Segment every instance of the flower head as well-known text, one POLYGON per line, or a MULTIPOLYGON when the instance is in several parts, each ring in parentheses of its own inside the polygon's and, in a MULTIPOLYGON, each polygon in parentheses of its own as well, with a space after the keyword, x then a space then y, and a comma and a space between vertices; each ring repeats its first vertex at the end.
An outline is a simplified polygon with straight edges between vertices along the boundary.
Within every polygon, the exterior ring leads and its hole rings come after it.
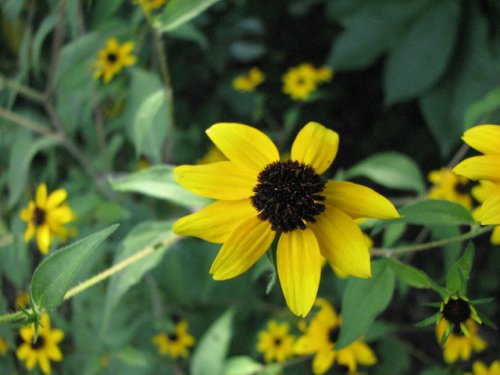
MULTIPOLYGON (((446 342, 442 344, 443 350, 443 358, 446 363, 455 363, 459 358, 465 361, 469 360, 472 351, 479 352, 483 351, 486 347, 486 344, 477 333, 478 329, 478 325, 472 320, 468 320, 465 324, 468 336, 464 335, 460 329, 454 329, 450 332, 446 342)), ((436 334, 438 342, 441 343, 448 327, 446 320, 442 319, 436 326, 436 334)))
POLYGON ((162 7, 167 1, 168 0, 132 0, 134 4, 140 5, 143 10, 145 13, 149 13, 157 9, 162 7))
MULTIPOLYGON (((464 134, 462 138, 466 143, 485 155, 476 156, 468 158, 459 163, 453 170, 457 174, 465 176, 472 180, 484 180, 492 182, 496 184, 500 184, 500 125, 480 125, 467 130, 464 134)), ((496 224, 500 224, 500 192, 493 193, 485 200, 477 217, 481 224, 487 225, 496 224)))
POLYGON ((265 80, 265 75, 259 68, 255 67, 249 70, 247 74, 243 74, 235 77, 232 83, 233 89, 246 92, 251 92, 265 80))
POLYGON ((314 354, 313 363, 313 370, 314 374, 323 374, 331 368, 335 362, 348 368, 350 373, 356 372, 358 364, 371 366, 377 362, 377 358, 371 349, 363 341, 358 340, 346 347, 339 350, 335 350, 335 344, 337 340, 341 323, 341 319, 332 306, 324 299, 318 299, 316 304, 321 308, 312 319, 303 336, 298 339, 295 346, 295 353, 303 355, 314 354))
POLYGON ((276 361, 282 363, 294 354, 293 348, 295 341, 295 337, 289 333, 289 324, 285 322, 281 324, 273 320, 268 322, 266 330, 259 332, 258 339, 257 350, 263 353, 265 361, 268 362, 276 361))
POLYGON ((9 349, 9 345, 7 341, 2 337, 0 337, 0 356, 5 356, 7 353, 9 349))
POLYGON ((171 332, 161 333, 153 337, 153 341, 158 347, 158 352, 175 359, 181 357, 187 357, 189 353, 188 349, 194 345, 195 341, 194 337, 189 334, 188 329, 188 324, 185 320, 180 320, 175 324, 175 328, 171 332))
POLYGON ((449 296, 451 297, 446 297, 440 307, 441 320, 445 322, 444 335, 441 336, 444 343, 451 332, 459 333, 460 332, 466 336, 469 336, 467 322, 474 320, 481 325, 481 321, 474 306, 466 297, 460 296, 449 296))
POLYGON ((465 177, 457 175, 447 168, 442 168, 439 170, 435 170, 429 173, 428 178, 433 185, 428 194, 429 198, 434 199, 443 199, 455 202, 462 205, 469 210, 472 208, 472 199, 469 190, 470 190, 469 185, 470 181, 465 177))
POLYGON ((291 68, 282 76, 283 86, 283 92, 289 95, 293 100, 300 101, 308 100, 311 94, 316 90, 319 83, 329 82, 333 75, 332 69, 325 67, 317 69, 311 64, 305 63, 295 67, 291 68))
POLYGON ((64 339, 64 332, 59 329, 51 329, 50 319, 48 314, 45 313, 41 316, 39 334, 37 340, 33 342, 35 333, 35 329, 33 325, 27 326, 20 329, 19 333, 23 341, 17 350, 16 354, 19 359, 25 362, 26 367, 30 372, 38 365, 44 374, 51 374, 51 361, 60 362, 63 357, 58 345, 64 339))
POLYGON ((126 66, 130 66, 135 64, 137 59, 131 53, 134 47, 134 42, 130 41, 126 42, 121 45, 118 42, 116 38, 113 37, 108 39, 105 47, 99 51, 98 59, 95 63, 94 78, 98 79, 102 77, 103 81, 107 83, 126 66))
POLYGON ((20 215, 23 220, 27 222, 27 227, 24 238, 27 243, 33 236, 36 236, 36 241, 39 249, 43 254, 47 254, 53 237, 57 237, 63 241, 67 240, 68 236, 73 235, 74 231, 65 227, 65 225, 75 220, 76 216, 72 209, 66 204, 67 192, 63 189, 58 189, 48 195, 46 184, 40 184, 37 189, 35 200, 29 202, 28 207, 22 210, 20 215))
POLYGON ((306 316, 315 301, 321 274, 321 255, 343 272, 358 277, 370 277, 370 253, 363 235, 354 219, 364 217, 391 219, 399 216, 395 208, 388 200, 369 188, 349 182, 323 180, 320 175, 326 171, 336 156, 339 139, 337 133, 315 122, 309 122, 298 134, 292 146, 290 160, 280 161, 278 150, 270 139, 255 128, 243 124, 223 123, 214 125, 207 130, 208 136, 229 160, 205 165, 182 165, 174 170, 177 182, 192 192, 218 201, 195 213, 182 218, 173 225, 176 234, 194 236, 223 245, 212 265, 210 272, 215 280, 226 280, 238 276, 250 268, 268 250, 275 238, 279 237, 277 248, 277 271, 287 304, 296 315, 306 316))
POLYGON ((489 368, 483 362, 479 361, 475 361, 473 364, 473 373, 468 372, 464 375, 500 375, 500 360, 497 360, 493 362, 489 368))

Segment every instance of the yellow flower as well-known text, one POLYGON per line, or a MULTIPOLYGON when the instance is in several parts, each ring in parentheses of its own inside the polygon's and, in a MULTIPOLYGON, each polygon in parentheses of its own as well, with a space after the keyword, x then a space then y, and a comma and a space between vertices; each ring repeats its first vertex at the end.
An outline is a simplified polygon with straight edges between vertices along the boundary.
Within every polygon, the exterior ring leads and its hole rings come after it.
POLYGON ((470 181, 465 177, 457 175, 447 168, 440 168, 442 169, 431 171, 428 176, 428 179, 433 185, 429 192, 428 196, 432 199, 443 199, 455 202, 462 205, 468 210, 472 210, 472 199, 469 192, 469 185, 470 181))
POLYGON ((363 235, 353 218, 372 217, 387 219, 395 218, 400 215, 388 200, 371 189, 354 183, 337 181, 325 181, 319 176, 329 168, 337 153, 339 138, 337 133, 315 122, 309 122, 298 134, 292 146, 291 160, 279 161, 279 153, 272 141, 263 133, 250 126, 232 123, 215 124, 207 130, 207 135, 229 160, 205 165, 182 165, 174 170, 177 182, 192 192, 218 201, 195 213, 179 219, 172 228, 176 234, 194 236, 223 245, 212 265, 210 272, 216 280, 230 279, 244 273, 268 250, 275 238, 279 237, 277 248, 277 270, 284 296, 291 311, 297 315, 306 316, 315 301, 320 280, 322 255, 333 265, 350 275, 366 278, 371 276, 369 250, 363 235))
POLYGON ((98 79, 102 77, 103 81, 107 83, 118 73, 125 67, 133 65, 136 63, 136 57, 131 54, 134 47, 134 42, 130 41, 126 42, 121 45, 118 42, 116 38, 113 37, 108 39, 105 47, 99 51, 98 59, 95 63, 94 78, 98 79))
POLYGON ((195 338, 188 333, 188 325, 186 321, 180 320, 175 326, 174 332, 168 333, 161 333, 153 337, 153 341, 158 347, 158 352, 173 358, 186 357, 188 356, 188 348, 192 347, 195 343, 195 338))
POLYGON ((473 320, 480 324, 482 323, 473 304, 471 304, 467 298, 463 296, 450 296, 445 298, 440 307, 441 320, 445 322, 445 328, 444 332, 445 336, 444 341, 452 331, 456 333, 461 332, 466 336, 469 336, 468 327, 467 322, 473 320))
POLYGON ((267 329, 258 333, 258 340, 257 349, 264 354, 264 358, 266 362, 276 361, 282 363, 287 359, 293 355, 293 348, 295 341, 295 337, 289 333, 289 324, 285 322, 280 324, 272 319, 267 325, 267 329))
MULTIPOLYGON (((459 358, 465 361, 469 360, 472 351, 479 352, 483 351, 486 347, 486 342, 482 340, 480 336, 477 334, 478 328, 477 324, 473 320, 468 320, 465 324, 467 328, 468 336, 463 335, 461 331, 456 329, 451 332, 443 347, 443 357, 445 362, 450 363, 455 363, 459 358)), ((444 333, 447 328, 447 322, 443 318, 437 326, 436 324, 436 333, 439 344, 444 333)))
POLYGON ((464 375, 500 375, 500 360, 497 360, 493 362, 489 368, 482 362, 480 361, 475 361, 473 364, 473 373, 467 373, 464 375))
MULTIPOLYGON (((476 156, 468 158, 459 163, 453 170, 457 174, 465 176, 473 180, 484 180, 499 184, 500 182, 500 126, 487 124, 474 127, 466 131, 462 138, 466 143, 485 155, 476 156)), ((491 225, 500 224, 500 193, 493 193, 484 201, 477 219, 484 225, 491 225)))
MULTIPOLYGON (((472 196, 479 202, 484 202, 489 196, 494 195, 500 195, 500 185, 488 181, 482 180, 484 181, 479 181, 479 185, 474 186, 471 190, 472 196)), ((494 245, 500 245, 500 226, 496 226, 493 230, 490 238, 490 242, 494 245)), ((474 217, 478 220, 481 216, 480 211, 481 207, 480 207, 474 211, 474 217)))
POLYGON ((318 82, 315 68, 310 64, 302 64, 300 65, 289 69, 282 78, 283 84, 283 92, 289 95, 293 100, 300 101, 304 101, 308 99, 311 93, 313 93, 317 88, 317 84, 318 82))
POLYGON ((68 236, 74 235, 74 230, 63 227, 67 224, 75 220, 76 216, 72 209, 66 204, 67 192, 63 189, 58 189, 47 196, 47 188, 45 184, 40 184, 37 189, 35 200, 29 202, 28 207, 22 210, 20 215, 23 220, 27 222, 27 227, 24 238, 27 243, 36 234, 36 240, 39 250, 44 254, 48 253, 53 237, 59 237, 63 242, 67 240, 68 236))
POLYGON ((166 0, 133 0, 132 2, 135 4, 140 5, 145 13, 148 13, 161 7, 168 1, 166 0))
POLYGON ((258 68, 255 67, 250 69, 248 73, 235 77, 232 83, 234 89, 240 91, 251 92, 265 80, 265 76, 262 71, 258 68))
POLYGON ((9 348, 9 344, 8 343, 4 338, 0 337, 0 356, 5 356, 7 353, 9 348))
POLYGON ((370 366, 376 364, 377 359, 371 348, 362 341, 358 340, 346 347, 339 350, 335 350, 335 343, 338 337, 339 330, 341 323, 341 318, 337 314, 332 306, 325 299, 318 299, 316 304, 321 308, 312 319, 304 335, 297 340, 295 347, 296 354, 305 355, 314 354, 313 363, 313 374, 323 374, 331 368, 335 362, 341 365, 348 367, 350 373, 355 373, 357 369, 358 364, 370 366))
POLYGON ((30 296, 27 292, 23 291, 21 291, 17 293, 15 300, 15 306, 19 308, 23 308, 27 307, 30 301, 30 296))
POLYGON ((17 358, 25 362, 26 368, 30 371, 34 369, 38 365, 44 374, 51 374, 51 361, 58 362, 62 361, 63 357, 58 345, 64 338, 64 332, 59 329, 51 329, 49 314, 44 313, 41 318, 40 323, 39 335, 35 344, 33 341, 35 331, 33 325, 26 326, 21 328, 19 333, 23 341, 24 341, 17 350, 17 358))

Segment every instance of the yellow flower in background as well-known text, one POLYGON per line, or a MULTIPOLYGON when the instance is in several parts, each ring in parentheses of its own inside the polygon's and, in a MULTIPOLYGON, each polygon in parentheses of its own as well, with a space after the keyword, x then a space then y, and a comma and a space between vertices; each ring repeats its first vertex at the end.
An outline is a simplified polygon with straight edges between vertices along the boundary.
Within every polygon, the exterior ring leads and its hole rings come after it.
POLYGON ((171 333, 161 333, 153 337, 153 341, 158 347, 158 352, 175 359, 181 357, 185 358, 189 355, 188 349, 195 344, 195 338, 188 333, 188 322, 181 320, 176 323, 175 328, 171 333))
POLYGON ((131 40, 120 45, 115 37, 113 37, 108 39, 105 47, 99 51, 98 58, 95 64, 94 77, 96 79, 102 78, 105 83, 107 83, 126 66, 130 66, 135 64, 137 60, 135 56, 131 54, 135 44, 131 40))
POLYGON ((492 363, 490 367, 488 369, 487 365, 480 361, 475 361, 473 364, 473 373, 468 372, 464 375, 500 375, 500 360, 497 360, 492 363))
POLYGON ((460 176, 454 173, 450 170, 446 168, 440 168, 442 169, 431 171, 428 176, 428 180, 433 184, 427 196, 432 199, 443 199, 458 203, 467 209, 472 210, 472 199, 470 193, 470 180, 463 176, 460 176))
MULTIPOLYGON (((481 339, 477 332, 478 330, 478 326, 473 320, 469 320, 465 323, 467 328, 468 336, 465 336, 461 331, 456 329, 451 332, 443 347, 443 358, 446 363, 454 363, 459 359, 466 361, 470 359, 472 351, 479 352, 483 351, 487 346, 486 342, 481 339)), ((438 343, 440 343, 443 335, 447 327, 447 323, 443 318, 437 326, 436 324, 436 332, 438 343)))
POLYGON ((327 67, 316 68, 311 64, 305 63, 295 67, 291 68, 282 76, 283 86, 283 92, 289 95, 293 100, 300 101, 306 101, 314 91, 316 91, 318 84, 328 82, 333 78, 333 71, 327 67))
POLYGON ((232 85, 235 90, 247 92, 251 92, 265 80, 265 75, 259 68, 255 67, 249 70, 248 73, 240 75, 234 78, 232 85))
POLYGON ((38 340, 33 344, 35 330, 33 325, 22 327, 19 332, 23 342, 17 350, 16 354, 18 359, 24 361, 26 367, 30 372, 38 365, 44 374, 51 374, 51 361, 58 362, 62 361, 63 357, 58 345, 64 339, 64 332, 59 329, 51 329, 50 319, 48 314, 44 313, 40 320, 40 326, 38 340))
POLYGON ((361 340, 357 340, 348 346, 339 350, 335 350, 335 344, 337 340, 341 323, 341 318, 335 311, 332 305, 323 299, 319 299, 315 304, 321 308, 312 319, 303 336, 298 338, 295 347, 296 354, 305 355, 313 354, 313 373, 319 375, 326 373, 332 367, 334 363, 345 366, 349 369, 349 373, 356 373, 358 365, 370 366, 377 363, 377 359, 370 347, 361 340))
POLYGON ((4 338, 0 337, 0 356, 5 356, 7 353, 9 348, 9 344, 8 343, 4 338))
POLYGON ((50 245, 54 237, 60 238, 63 242, 67 240, 68 236, 74 235, 74 231, 65 227, 65 225, 75 220, 76 216, 72 209, 66 204, 67 192, 63 189, 57 189, 48 196, 46 184, 40 184, 37 189, 36 193, 35 200, 29 202, 28 207, 22 210, 20 215, 23 220, 27 222, 27 227, 24 238, 27 243, 33 236, 36 236, 36 240, 39 250, 45 255, 48 253, 50 245))
POLYGON ((229 160, 203 165, 185 165, 175 168, 174 172, 178 183, 195 194, 219 200, 201 210, 178 220, 173 227, 174 232, 180 235, 194 236, 223 245, 212 265, 210 272, 215 280, 226 280, 244 273, 263 256, 277 236, 277 270, 284 296, 291 311, 297 315, 304 316, 309 312, 315 300, 321 276, 321 256, 325 257, 330 263, 349 275, 366 278, 371 276, 369 249, 362 233, 354 218, 371 217, 389 219, 400 217, 395 207, 385 198, 371 189, 354 183, 338 181, 325 181, 319 176, 329 168, 335 158, 338 148, 339 138, 337 133, 315 122, 309 122, 298 134, 292 146, 291 160, 281 161, 276 146, 265 134, 254 128, 243 124, 227 123, 215 124, 207 130, 207 135, 229 160))
MULTIPOLYGON (((457 174, 465 176, 472 180, 484 180, 500 184, 500 126, 488 124, 473 127, 465 132, 462 138, 469 146, 484 154, 468 158, 459 163, 453 170, 457 174)), ((480 223, 484 225, 493 225, 500 224, 500 193, 493 193, 484 202, 477 217, 480 223)))
MULTIPOLYGON (((472 195, 478 202, 482 203, 490 196, 500 195, 500 185, 488 181, 479 181, 479 185, 474 186, 471 190, 472 195)), ((500 245, 500 226, 495 226, 490 237, 490 242, 494 245, 500 245)), ((478 220, 481 216, 480 212, 481 206, 474 211, 474 217, 478 220)))
POLYGON ((201 159, 198 160, 196 164, 208 164, 220 161, 226 161, 228 160, 220 150, 216 147, 212 145, 201 159))
POLYGON ((25 291, 19 291, 16 295, 15 302, 15 306, 19 308, 26 308, 28 305, 30 301, 30 294, 25 291))
POLYGON ((295 354, 293 349, 295 341, 295 337, 289 333, 289 324, 285 322, 281 324, 273 320, 268 322, 266 330, 259 332, 258 339, 257 350, 264 354, 264 360, 267 362, 271 362, 275 361, 281 363, 295 354))
POLYGON ((149 13, 163 6, 167 1, 168 0, 133 0, 132 2, 137 5, 140 5, 145 13, 149 13))

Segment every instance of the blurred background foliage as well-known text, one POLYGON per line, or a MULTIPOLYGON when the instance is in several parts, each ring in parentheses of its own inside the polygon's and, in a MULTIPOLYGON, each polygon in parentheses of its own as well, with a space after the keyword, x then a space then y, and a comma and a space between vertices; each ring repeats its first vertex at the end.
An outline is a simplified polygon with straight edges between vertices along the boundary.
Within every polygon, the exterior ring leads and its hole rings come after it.
MULTIPOLYGON (((424 176, 465 154, 460 137, 464 130, 479 123, 500 123, 500 3, 495 0, 272 0, 170 0, 165 6, 146 14, 140 6, 128 0, 2 0, 0 7, 0 212, 0 312, 15 309, 15 296, 28 288, 33 270, 42 258, 33 242, 23 243, 25 227, 18 214, 33 196, 38 183, 46 182, 51 190, 62 188, 69 193, 69 204, 77 214, 78 239, 118 221, 121 225, 81 269, 81 280, 163 238, 170 229, 172 220, 207 203, 175 186, 170 165, 198 162, 211 147, 203 131, 215 122, 239 122, 255 126, 271 135, 283 152, 288 149, 297 131, 308 121, 317 121, 337 131, 341 138, 339 154, 329 175, 362 181, 404 204, 424 195, 429 186, 424 176), (303 63, 334 69, 332 82, 321 85, 307 101, 294 101, 282 92, 282 77, 288 69, 303 63), (107 83, 92 78, 98 54, 110 37, 135 42, 133 53, 138 60, 107 83), (252 92, 240 92, 231 87, 234 78, 255 66, 263 70, 266 80, 252 92)), ((266 258, 240 278, 216 283, 207 274, 218 247, 196 239, 183 239, 64 304, 52 316, 52 324, 67 333, 61 347, 65 359, 54 367, 54 373, 78 374, 219 374, 226 365, 226 374, 280 373, 280 366, 261 367, 262 355, 256 350, 257 334, 272 317, 295 325, 299 321, 286 309, 279 286, 273 284, 273 264, 266 258), (197 340, 194 356, 177 362, 157 353, 151 338, 166 327, 172 314, 183 316, 197 340)), ((374 374, 457 374, 471 369, 471 361, 446 367, 433 328, 417 328, 413 325, 433 312, 425 303, 439 301, 439 295, 427 289, 411 289, 382 261, 377 261, 379 272, 393 282, 383 283, 365 302, 377 307, 370 314, 365 338, 377 354, 378 364, 368 370, 374 374)), ((457 236, 464 225, 474 223, 468 213, 453 211, 451 224, 428 217, 414 221, 409 207, 407 221, 388 226, 366 223, 378 247, 410 244, 425 226, 425 240, 457 236)), ((498 294, 499 249, 483 237, 476 240, 476 253, 467 294, 476 298, 498 294)), ((403 257, 441 284, 463 249, 457 242, 437 250, 403 257)), ((325 269, 320 291, 339 310, 349 279, 344 280, 325 269)), ((488 363, 499 357, 497 331, 480 331, 489 347, 480 358, 488 363)), ((0 357, 0 373, 11 374, 24 368, 13 354, 0 357)), ((310 374, 310 361, 301 361, 285 368, 285 374, 310 374)), ((14 351, 19 340, 16 331, 3 324, 0 333, 14 351)), ((491 320, 499 322, 498 301, 481 307, 491 320)), ((335 374, 345 370, 335 366, 335 374)))

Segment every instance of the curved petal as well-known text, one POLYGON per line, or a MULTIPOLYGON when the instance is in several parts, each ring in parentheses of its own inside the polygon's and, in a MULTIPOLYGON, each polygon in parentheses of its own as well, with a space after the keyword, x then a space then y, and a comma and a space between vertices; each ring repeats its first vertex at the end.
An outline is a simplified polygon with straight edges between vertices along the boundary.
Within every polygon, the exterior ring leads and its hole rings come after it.
POLYGON ((248 170, 240 167, 231 162, 225 161, 202 165, 184 165, 174 168, 175 180, 182 186, 194 193, 209 198, 225 200, 237 200, 247 198, 253 195, 253 187, 257 185, 257 175, 248 170))
POLYGON ((452 171, 457 174, 465 176, 473 180, 486 180, 496 182, 500 182, 500 155, 484 155, 467 158, 454 167, 452 171))
POLYGON ((33 236, 35 235, 36 229, 32 222, 28 222, 26 231, 25 232, 24 237, 24 241, 26 242, 30 241, 33 236))
POLYGON ((43 183, 39 185, 36 191, 36 197, 35 201, 37 206, 41 208, 45 208, 47 197, 47 187, 45 183, 43 183))
POLYGON ((370 255, 368 246, 363 234, 352 218, 340 210, 330 206, 327 206, 324 212, 316 217, 317 222, 309 225, 316 235, 320 248, 322 254, 331 264, 347 274, 363 278, 367 278, 371 276, 370 265, 370 255))
POLYGON ((48 210, 52 209, 58 206, 66 200, 67 196, 67 192, 63 189, 57 189, 49 195, 48 200, 47 198, 46 209, 48 210))
POLYGON ((181 218, 174 224, 173 229, 175 234, 198 237, 210 242, 221 243, 225 242, 233 231, 244 221, 249 218, 257 216, 257 212, 248 199, 234 201, 217 201, 194 213, 181 218))
POLYGON ((258 173, 267 165, 275 161, 279 161, 279 154, 278 150, 270 138, 262 132, 255 128, 250 126, 236 123, 216 123, 206 130, 207 135, 228 159, 238 165, 258 173))
POLYGON ((373 190, 362 185, 344 181, 328 181, 323 192, 326 199, 326 203, 343 211, 353 218, 369 218, 392 219, 400 217, 400 216, 393 204, 389 200, 373 190))
POLYGON ((325 349, 318 351, 314 357, 312 366, 314 374, 320 375, 326 373, 332 366, 334 362, 336 354, 333 350, 329 348, 325 348, 325 349))
POLYGON ((50 345, 50 346, 46 348, 46 353, 48 357, 52 360, 57 362, 62 361, 63 357, 62 353, 58 346, 56 345, 50 345))
POLYGON ((339 141, 339 136, 335 131, 331 130, 316 122, 308 122, 297 135, 292 146, 291 153, 291 159, 304 163, 313 167, 318 174, 322 174, 327 170, 334 160, 338 151, 339 141))
POLYGON ((493 230, 490 239, 491 244, 496 245, 500 245, 500 226, 496 226, 493 230))
POLYGON ((51 367, 50 362, 46 354, 44 352, 43 354, 39 353, 38 358, 39 366, 43 373, 47 375, 51 373, 51 367))
POLYGON ((351 346, 357 362, 363 365, 373 365, 377 363, 377 358, 375 354, 371 348, 365 343, 360 341, 355 341, 351 346))
POLYGON ((496 196, 491 196, 487 199, 485 201, 480 208, 475 216, 475 217, 481 224, 486 225, 496 225, 500 224, 500 196, 494 195, 496 196))
POLYGON ((68 205, 64 205, 48 211, 47 216, 47 221, 51 224, 57 225, 61 224, 65 224, 75 220, 75 213, 68 205))
POLYGON ((462 138, 464 141, 466 143, 476 150, 485 154, 495 154, 500 155, 500 125, 489 125, 482 125, 476 126, 467 130, 464 134, 462 138))
POLYGON ((35 210, 35 203, 32 201, 31 200, 28 204, 28 206, 21 211, 20 216, 24 221, 29 222, 32 220, 33 211, 35 210))
POLYGON ((277 268, 280 282, 286 302, 290 309, 293 313, 302 317, 306 316, 312 307, 316 298, 320 280, 321 272, 321 259, 318 242, 312 230, 306 228, 305 230, 297 230, 290 232, 282 233, 278 243, 277 254, 277 268))
POLYGON ((46 224, 42 224, 44 225, 39 226, 36 231, 36 238, 39 249, 43 254, 47 254, 48 253, 51 240, 51 236, 49 226, 46 224))
POLYGON ((355 373, 355 372, 357 368, 357 364, 354 352, 351 346, 348 346, 348 347, 341 349, 337 352, 337 363, 340 365, 347 367, 349 369, 349 373, 355 373))
POLYGON ((232 278, 241 274, 250 268, 269 248, 275 236, 275 232, 271 230, 270 223, 259 220, 256 216, 245 221, 238 226, 229 237, 220 250, 211 267, 210 272, 215 280, 223 280, 232 278))

